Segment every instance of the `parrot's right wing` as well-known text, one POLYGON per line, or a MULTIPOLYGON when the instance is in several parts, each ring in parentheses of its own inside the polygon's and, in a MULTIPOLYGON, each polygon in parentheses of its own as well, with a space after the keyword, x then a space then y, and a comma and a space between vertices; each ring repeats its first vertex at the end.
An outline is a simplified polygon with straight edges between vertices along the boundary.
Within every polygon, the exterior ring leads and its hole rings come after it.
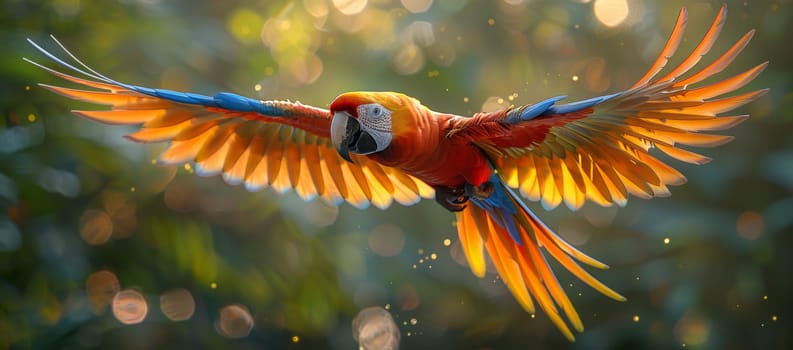
POLYGON ((749 83, 765 69, 767 61, 732 77, 714 81, 705 81, 726 68, 748 44, 755 31, 748 32, 723 54, 701 69, 692 71, 703 56, 709 52, 718 37, 726 17, 727 10, 724 6, 704 37, 688 56, 666 74, 657 77, 674 54, 682 40, 687 20, 686 9, 682 10, 669 40, 654 64, 629 90, 562 105, 555 104, 564 96, 551 98, 541 102, 491 113, 480 113, 471 118, 462 120, 452 134, 468 138, 487 153, 507 184, 532 200, 539 200, 546 209, 554 208, 563 202, 572 210, 579 209, 587 199, 607 207, 612 204, 625 205, 629 194, 643 198, 669 195, 669 185, 679 185, 685 182, 685 176, 650 153, 657 150, 671 157, 688 163, 703 164, 710 159, 688 150, 684 146, 711 147, 730 141, 733 137, 706 132, 731 128, 746 119, 748 115, 718 116, 752 101, 766 93, 764 89, 723 97, 749 83))
POLYGON ((39 84, 45 88, 75 100, 110 106, 111 110, 91 111, 74 111, 77 115, 107 124, 128 125, 142 125, 139 130, 127 136, 131 140, 144 143, 170 142, 169 147, 157 160, 164 165, 194 162, 198 175, 207 176, 221 174, 226 182, 232 184, 244 183, 246 189, 253 191, 269 186, 282 193, 293 188, 302 199, 309 200, 318 196, 328 203, 336 205, 344 200, 360 209, 372 204, 379 208, 386 208, 394 201, 406 205, 414 204, 422 198, 433 198, 434 190, 423 182, 396 169, 384 166, 363 156, 352 155, 354 164, 341 158, 331 144, 329 132, 332 116, 328 110, 288 101, 263 101, 225 92, 211 96, 160 89, 152 89, 118 82, 96 72, 81 62, 53 38, 56 42, 81 68, 76 67, 57 57, 30 40, 31 44, 40 52, 63 67, 89 79, 79 78, 44 66, 27 59, 25 60, 60 78, 95 90, 82 90, 39 84))

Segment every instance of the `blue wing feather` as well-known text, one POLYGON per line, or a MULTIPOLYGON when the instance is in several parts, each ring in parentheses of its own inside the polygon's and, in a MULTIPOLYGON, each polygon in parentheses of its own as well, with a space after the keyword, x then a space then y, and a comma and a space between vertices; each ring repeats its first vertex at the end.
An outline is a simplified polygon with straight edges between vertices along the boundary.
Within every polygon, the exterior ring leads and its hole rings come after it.
MULTIPOLYGON (((56 39, 51 37, 65 53, 84 69, 79 68, 54 55, 31 40, 27 39, 34 48, 53 61, 65 68, 104 83, 114 85, 149 96, 164 99, 172 102, 225 109, 231 112, 255 112, 270 116, 288 116, 293 115, 290 111, 280 108, 276 104, 231 93, 225 92, 218 93, 214 97, 193 93, 182 92, 165 89, 155 89, 123 83, 109 78, 97 72, 79 60, 56 39)), ((42 66, 34 62, 24 59, 38 66, 42 66)))

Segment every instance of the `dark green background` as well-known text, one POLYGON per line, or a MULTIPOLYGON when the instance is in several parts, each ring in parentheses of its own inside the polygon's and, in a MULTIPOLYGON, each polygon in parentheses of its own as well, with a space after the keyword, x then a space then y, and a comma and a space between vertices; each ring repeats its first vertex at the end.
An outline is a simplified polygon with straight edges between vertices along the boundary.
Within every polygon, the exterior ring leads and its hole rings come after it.
POLYGON ((303 1, 57 1, 3 0, 0 16, 0 76, 0 349, 115 349, 192 348, 281 349, 354 349, 350 321, 363 307, 389 304, 402 333, 402 348, 539 349, 643 349, 707 349, 792 348, 793 277, 793 102, 791 66, 791 1, 730 1, 729 19, 709 61, 750 29, 757 28, 755 39, 722 78, 770 59, 769 69, 742 91, 770 86, 770 94, 739 110, 753 117, 730 131, 736 141, 704 152, 715 160, 701 167, 670 161, 690 179, 687 184, 672 189, 673 197, 646 201, 633 198, 625 209, 603 209, 591 204, 575 214, 563 207, 550 213, 531 203, 548 224, 588 253, 613 267, 592 273, 628 298, 624 304, 609 300, 557 269, 588 330, 569 344, 542 313, 530 319, 492 274, 479 281, 454 259, 443 239, 457 240, 452 216, 430 200, 411 207, 359 210, 343 204, 337 213, 317 202, 306 205, 293 194, 253 193, 224 184, 220 178, 200 178, 181 167, 163 169, 150 163, 162 146, 137 145, 119 138, 133 129, 100 125, 72 116, 68 110, 91 107, 59 97, 34 85, 57 80, 21 60, 22 56, 45 62, 24 40, 28 37, 54 48, 46 37, 52 33, 92 67, 116 79, 144 86, 173 88, 209 94, 222 90, 269 99, 291 99, 323 107, 340 92, 356 90, 397 90, 416 97, 435 110, 464 114, 476 113, 491 95, 520 105, 563 93, 577 99, 625 89, 644 72, 661 48, 682 5, 690 7, 689 30, 680 50, 690 50, 708 27, 721 3, 710 1, 629 1, 632 11, 627 23, 611 30, 594 19, 592 2, 529 0, 516 7, 501 1, 435 1, 427 13, 411 14, 396 0, 371 0, 363 14, 346 19, 325 0, 330 13, 324 23, 307 13, 303 1), (122 288, 135 288, 149 300, 149 315, 140 325, 124 326, 109 313, 92 314, 85 289, 86 276, 103 268, 117 274, 122 288), (89 245, 80 236, 80 218, 88 210, 105 210, 120 202, 125 214, 114 217, 115 233, 105 245, 89 245), (247 306, 256 322, 250 336, 228 340, 215 331, 219 307, 237 303, 247 306), (189 289, 198 304, 189 321, 171 322, 158 309, 159 294, 173 288, 189 289), (384 257, 370 251, 368 240, 388 229, 402 231, 406 245, 395 257, 384 257), (288 65, 303 61, 322 66, 321 74, 311 84, 297 81, 288 65), (754 240, 737 234, 740 216, 754 218, 754 240), (424 64, 407 73, 402 65, 411 53, 424 55, 424 64), (264 22, 274 28, 269 47, 258 36, 264 22), (407 28, 423 28, 414 21, 426 21, 433 35, 407 28), (432 252, 439 257, 430 263, 418 261, 432 252))

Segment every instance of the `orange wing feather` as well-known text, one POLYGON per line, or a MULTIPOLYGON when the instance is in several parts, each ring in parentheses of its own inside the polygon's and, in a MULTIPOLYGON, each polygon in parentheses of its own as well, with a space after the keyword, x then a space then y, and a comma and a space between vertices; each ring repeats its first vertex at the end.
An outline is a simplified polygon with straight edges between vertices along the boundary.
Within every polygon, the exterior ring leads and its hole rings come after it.
POLYGON ((344 200, 360 209, 372 204, 379 208, 387 208, 394 201, 408 206, 423 198, 433 198, 434 190, 423 182, 396 169, 381 165, 363 156, 353 155, 354 164, 344 161, 332 147, 329 137, 330 114, 328 110, 285 101, 261 101, 281 110, 288 111, 288 117, 265 115, 254 112, 242 112, 177 102, 134 91, 126 85, 107 79, 86 67, 93 74, 84 72, 69 65, 40 48, 45 55, 66 67, 94 78, 108 80, 100 82, 76 77, 30 62, 60 78, 94 90, 75 89, 42 84, 44 88, 69 98, 95 104, 110 106, 110 110, 72 111, 77 115, 106 124, 125 125, 141 125, 140 129, 126 136, 131 140, 144 143, 169 142, 168 148, 159 156, 158 161, 163 164, 194 162, 198 175, 209 176, 221 174, 230 185, 244 183, 247 189, 254 191, 269 186, 282 193, 294 189, 301 198, 309 200, 318 196, 326 202, 335 205, 344 200))
MULTIPOLYGON (((692 86, 722 71, 746 46, 755 32, 751 30, 724 53, 699 71, 684 77, 712 48, 726 20, 726 7, 724 6, 701 41, 681 63, 660 78, 656 77, 665 67, 678 48, 686 26, 687 12, 682 10, 669 40, 658 58, 632 88, 587 109, 561 114, 548 114, 491 131, 487 137, 480 136, 476 141, 490 156, 507 183, 528 198, 541 201, 545 208, 551 209, 563 202, 573 210, 580 208, 587 199, 602 205, 625 204, 629 194, 643 198, 669 195, 667 186, 685 183, 685 177, 650 153, 653 148, 681 161, 698 164, 706 163, 710 159, 678 146, 714 147, 732 140, 731 136, 708 134, 701 132, 727 129, 745 120, 747 115, 719 116, 756 99, 766 93, 764 89, 728 97, 720 97, 746 85, 765 69, 767 62, 734 76, 697 87, 692 86), (525 166, 534 166, 528 171, 525 166)), ((492 122, 499 119, 497 114, 479 117, 492 122)), ((510 111, 501 111, 501 119, 510 111)))

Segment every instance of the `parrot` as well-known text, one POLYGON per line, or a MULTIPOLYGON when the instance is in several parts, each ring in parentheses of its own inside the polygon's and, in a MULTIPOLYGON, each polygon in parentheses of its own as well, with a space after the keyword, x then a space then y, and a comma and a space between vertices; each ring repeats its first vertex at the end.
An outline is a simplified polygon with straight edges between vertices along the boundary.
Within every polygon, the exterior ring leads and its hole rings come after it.
POLYGON ((549 264, 549 256, 577 278, 611 299, 622 301, 627 299, 592 276, 582 265, 605 270, 609 266, 585 254, 554 232, 527 206, 526 201, 538 202, 548 211, 563 204, 575 211, 588 201, 603 206, 625 206, 630 195, 643 199, 670 196, 669 186, 683 185, 686 177, 656 156, 661 153, 679 161, 700 165, 711 159, 685 147, 714 147, 730 141, 734 137, 707 132, 728 129, 748 119, 748 115, 719 116, 763 96, 768 89, 728 95, 752 81, 768 66, 767 61, 736 75, 718 80, 710 78, 728 67, 750 41, 755 31, 751 30, 706 66, 697 65, 715 44, 728 14, 724 5, 699 43, 675 67, 666 67, 682 42, 687 22, 687 9, 682 8, 667 42, 646 73, 624 91, 569 103, 560 103, 567 96, 557 96, 535 103, 465 116, 433 111, 415 98, 399 92, 347 92, 339 95, 324 109, 294 101, 262 100, 225 92, 209 95, 144 87, 116 81, 91 69, 51 36, 63 54, 57 56, 28 38, 32 46, 62 69, 54 69, 24 57, 26 61, 80 88, 72 88, 43 84, 38 85, 68 98, 104 106, 110 109, 72 111, 80 117, 111 125, 136 125, 140 128, 125 137, 139 143, 168 142, 166 150, 157 158, 160 164, 191 164, 199 176, 221 175, 225 182, 254 191, 269 187, 281 194, 293 190, 305 201, 320 199, 335 206, 345 202, 362 210, 372 205, 383 210, 393 204, 412 205, 423 199, 433 199, 454 215, 459 242, 472 274, 482 279, 491 264, 519 305, 533 316, 538 306, 569 341, 585 329, 580 317, 549 264))

